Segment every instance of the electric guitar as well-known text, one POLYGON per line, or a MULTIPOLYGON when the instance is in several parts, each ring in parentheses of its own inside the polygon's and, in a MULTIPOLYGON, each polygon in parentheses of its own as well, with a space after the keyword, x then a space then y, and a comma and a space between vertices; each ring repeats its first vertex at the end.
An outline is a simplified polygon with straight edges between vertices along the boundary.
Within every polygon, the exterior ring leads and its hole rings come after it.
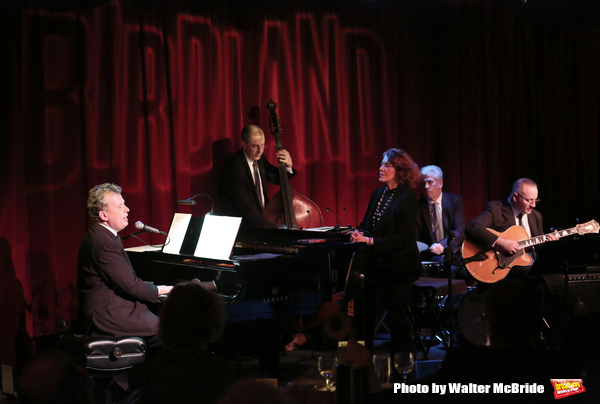
POLYGON ((462 250, 463 261, 470 274, 479 281, 487 283, 494 283, 505 278, 513 266, 527 266, 531 264, 531 258, 524 249, 547 242, 549 234, 556 234, 559 238, 575 234, 598 233, 600 229, 600 225, 594 219, 584 224, 580 224, 572 228, 538 236, 529 239, 527 233, 523 227, 516 225, 512 226, 503 232, 498 232, 489 228, 487 230, 498 236, 519 242, 519 250, 514 254, 501 253, 489 247, 482 247, 476 243, 472 242, 468 238, 463 241, 462 250))

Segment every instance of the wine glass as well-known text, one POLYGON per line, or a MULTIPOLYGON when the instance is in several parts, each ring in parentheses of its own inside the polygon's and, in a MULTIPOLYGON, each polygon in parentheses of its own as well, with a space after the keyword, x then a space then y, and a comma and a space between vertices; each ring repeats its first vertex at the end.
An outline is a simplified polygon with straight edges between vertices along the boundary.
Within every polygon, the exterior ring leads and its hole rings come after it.
POLYGON ((391 360, 389 354, 382 353, 378 353, 373 355, 373 359, 374 371, 383 389, 391 387, 391 360))
POLYGON ((331 389, 331 381, 334 375, 336 367, 336 361, 337 363, 336 357, 328 356, 318 356, 318 369, 320 373, 326 380, 326 386, 328 391, 332 390, 331 389))
POLYGON ((403 383, 407 383, 408 378, 409 374, 413 371, 414 367, 414 354, 411 352, 400 352, 394 354, 394 364, 395 368, 398 373, 402 374, 403 379, 403 383))

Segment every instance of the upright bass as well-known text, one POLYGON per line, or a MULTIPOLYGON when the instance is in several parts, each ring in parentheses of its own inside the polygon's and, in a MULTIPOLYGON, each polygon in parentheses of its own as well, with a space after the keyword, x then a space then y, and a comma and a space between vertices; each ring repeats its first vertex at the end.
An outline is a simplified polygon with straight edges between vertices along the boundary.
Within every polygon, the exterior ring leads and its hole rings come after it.
MULTIPOLYGON (((323 226, 323 217, 318 205, 305 196, 295 191, 289 184, 289 181, 286 164, 279 160, 278 165, 280 180, 280 189, 269 202, 265 207, 263 213, 268 220, 280 227, 284 227, 288 229, 304 229, 310 227, 319 227, 323 226)), ((283 149, 281 141, 281 124, 277 113, 276 112, 277 105, 271 98, 267 106, 270 113, 270 128, 271 132, 275 138, 276 146, 276 150, 279 151, 283 149)))

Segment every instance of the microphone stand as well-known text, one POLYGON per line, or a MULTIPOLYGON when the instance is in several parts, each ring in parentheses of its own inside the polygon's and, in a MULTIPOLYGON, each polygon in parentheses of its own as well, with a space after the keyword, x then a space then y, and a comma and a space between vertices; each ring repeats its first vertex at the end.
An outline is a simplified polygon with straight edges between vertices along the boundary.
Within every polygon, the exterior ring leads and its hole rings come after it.
POLYGON ((453 282, 452 270, 453 252, 451 244, 454 238, 454 231, 450 230, 448 234, 447 245, 444 250, 444 270, 446 271, 448 280, 448 291, 446 307, 449 313, 449 319, 448 333, 449 335, 448 348, 452 348, 454 344, 454 322, 452 317, 453 295, 453 282))
POLYGON ((120 238, 122 239, 120 240, 124 241, 132 237, 134 237, 146 231, 144 230, 140 230, 136 232, 120 238))
POLYGON ((340 219, 336 211, 333 210, 329 208, 326 208, 326 212, 327 211, 333 212, 336 216, 337 221, 335 226, 333 226, 333 231, 335 232, 339 232, 340 226, 340 219))

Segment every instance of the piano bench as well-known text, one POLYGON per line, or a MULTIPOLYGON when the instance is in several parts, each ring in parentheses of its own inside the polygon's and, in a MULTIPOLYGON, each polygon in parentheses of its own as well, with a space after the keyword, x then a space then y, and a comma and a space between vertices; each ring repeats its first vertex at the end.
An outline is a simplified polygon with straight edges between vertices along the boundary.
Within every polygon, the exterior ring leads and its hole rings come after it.
POLYGON ((141 337, 121 337, 117 338, 101 337, 74 337, 71 341, 74 345, 71 350, 86 369, 88 394, 91 398, 102 397, 106 403, 113 403, 113 386, 117 385, 122 394, 127 390, 127 377, 129 369, 135 365, 144 362, 146 355, 146 342, 141 337))
POLYGON ((129 369, 134 365, 144 361, 146 353, 146 343, 141 337, 122 337, 117 339, 103 338, 90 338, 84 341, 83 345, 85 361, 85 366, 88 371, 115 372, 129 369))

